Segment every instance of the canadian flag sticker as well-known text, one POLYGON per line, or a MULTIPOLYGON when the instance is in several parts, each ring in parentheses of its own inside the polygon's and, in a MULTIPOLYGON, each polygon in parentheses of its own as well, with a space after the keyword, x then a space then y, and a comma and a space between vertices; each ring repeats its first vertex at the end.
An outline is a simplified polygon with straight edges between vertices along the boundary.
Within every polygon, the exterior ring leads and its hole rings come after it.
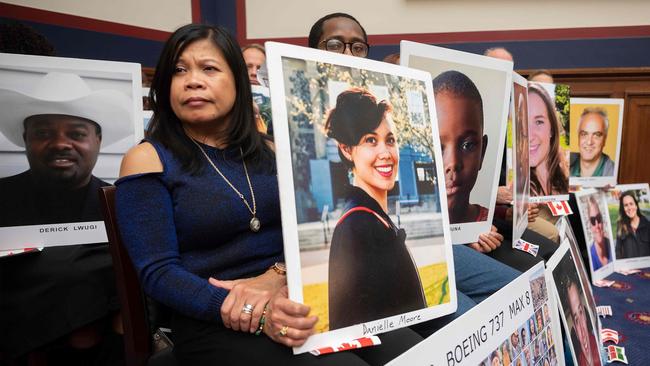
POLYGON ((569 215, 573 213, 567 201, 560 201, 556 202, 548 202, 547 205, 551 211, 554 217, 555 216, 562 216, 569 215))

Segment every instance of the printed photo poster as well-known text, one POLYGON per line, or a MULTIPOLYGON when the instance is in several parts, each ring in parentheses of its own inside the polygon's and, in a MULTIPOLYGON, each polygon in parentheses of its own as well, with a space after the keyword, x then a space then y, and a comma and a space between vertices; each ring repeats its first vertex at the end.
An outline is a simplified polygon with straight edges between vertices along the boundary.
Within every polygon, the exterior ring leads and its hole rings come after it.
POLYGON ((445 365, 449 366, 502 365, 519 365, 523 366, 548 365, 564 365, 564 356, 560 319, 556 307, 555 298, 550 291, 553 287, 552 278, 545 274, 543 263, 539 263, 509 284, 470 310, 389 363, 390 366, 399 366, 403 365, 416 366, 445 365))
POLYGON ((272 125, 272 121, 271 104, 269 88, 265 86, 259 85, 251 85, 251 88, 255 111, 256 113, 256 118, 258 122, 258 127, 262 127, 260 128, 271 135, 273 130, 272 125))
POLYGON ((530 176, 530 202, 537 203, 560 201, 569 201, 569 162, 570 106, 569 85, 528 82, 528 91, 529 154, 530 176))
POLYGON ((117 180, 122 155, 143 138, 141 65, 132 63, 12 54, 0 54, 0 172, 0 247, 2 251, 40 247, 107 242, 104 225, 96 197, 97 187, 117 180))
MULTIPOLYGON (((560 238, 560 243, 568 245, 576 267, 577 273, 583 288, 588 307, 592 315, 593 314, 597 314, 597 308, 587 270, 583 261, 575 235, 568 220, 567 216, 562 216, 556 224, 560 238)), ((601 324, 600 320, 597 316, 592 319, 595 323, 592 324, 593 328, 598 330, 598 334, 600 334, 601 324)))
POLYGON ((598 321, 594 318, 598 315, 590 310, 587 302, 584 289, 581 283, 569 245, 563 243, 547 263, 547 270, 553 278, 555 295, 559 308, 564 328, 568 338, 574 365, 603 365, 601 357, 601 343, 598 328, 594 326, 598 321))
POLYGON ((527 80, 513 71, 513 82, 510 117, 508 121, 510 126, 506 139, 508 159, 508 187, 514 190, 513 199, 513 233, 512 242, 515 243, 520 239, 527 227, 528 223, 528 208, 530 180, 528 135, 527 88, 527 80))
POLYGON ((624 99, 594 98, 571 98, 570 115, 571 119, 570 160, 570 184, 574 186, 593 187, 612 186, 616 185, 620 155, 620 147, 622 136, 622 132, 624 105, 624 99))
POLYGON ((434 95, 443 157, 442 164, 444 168, 446 191, 453 244, 476 243, 479 235, 489 231, 493 217, 503 152, 512 84, 512 63, 494 58, 402 40, 400 47, 402 65, 429 72, 433 80, 434 95))
POLYGON ((593 283, 606 277, 615 271, 614 262, 614 242, 615 238, 613 235, 609 210, 606 197, 603 193, 592 188, 588 189, 584 189, 575 193, 579 210, 589 258, 589 267, 591 271, 591 278, 593 283))
POLYGON ((319 318, 315 334, 293 352, 300 353, 407 326, 453 312, 457 306, 448 214, 442 208, 447 206, 442 169, 440 149, 430 74, 386 63, 290 45, 268 42, 266 46, 275 137, 285 253, 290 298, 308 305, 319 318))
POLYGON ((648 183, 619 185, 606 193, 609 213, 611 220, 611 229, 615 236, 614 261, 616 270, 626 270, 650 267, 650 223, 648 219, 650 215, 650 191, 648 183))

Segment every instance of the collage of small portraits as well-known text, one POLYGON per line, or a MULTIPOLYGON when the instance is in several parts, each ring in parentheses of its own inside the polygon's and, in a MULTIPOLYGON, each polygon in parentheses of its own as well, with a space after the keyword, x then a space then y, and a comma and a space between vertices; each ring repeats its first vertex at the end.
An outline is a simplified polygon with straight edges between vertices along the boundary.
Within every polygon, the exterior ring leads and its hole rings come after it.
POLYGON ((558 356, 554 347, 555 342, 552 328, 550 325, 550 317, 548 304, 544 302, 542 306, 536 309, 535 314, 523 325, 512 333, 509 339, 507 339, 484 360, 478 366, 492 366, 497 365, 508 366, 512 365, 517 366, 551 366, 558 365, 558 356))

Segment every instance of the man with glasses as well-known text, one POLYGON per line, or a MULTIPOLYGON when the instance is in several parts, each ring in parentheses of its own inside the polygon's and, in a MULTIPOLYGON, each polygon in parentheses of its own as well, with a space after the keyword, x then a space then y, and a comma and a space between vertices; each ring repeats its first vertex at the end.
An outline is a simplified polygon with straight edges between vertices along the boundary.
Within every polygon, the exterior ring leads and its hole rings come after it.
POLYGON ((592 234, 593 242, 590 248, 590 253, 593 271, 597 270, 611 261, 610 243, 605 231, 602 214, 599 207, 598 202, 595 196, 591 195, 588 199, 588 225, 592 234))
POLYGON ((368 56, 369 47, 367 40, 367 35, 364 29, 361 25, 355 18, 348 14, 342 13, 332 13, 321 18, 311 28, 308 40, 310 48, 316 48, 333 52, 346 54, 364 58, 368 56))

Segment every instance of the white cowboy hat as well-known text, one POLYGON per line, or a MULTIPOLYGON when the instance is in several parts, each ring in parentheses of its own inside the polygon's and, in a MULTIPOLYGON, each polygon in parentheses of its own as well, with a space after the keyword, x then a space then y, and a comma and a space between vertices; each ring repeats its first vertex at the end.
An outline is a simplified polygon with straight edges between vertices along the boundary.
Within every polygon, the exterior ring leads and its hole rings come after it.
POLYGON ((133 133, 132 112, 132 100, 124 93, 109 89, 92 91, 83 79, 76 74, 55 72, 50 72, 41 78, 30 94, 25 94, 9 89, 0 88, 0 132, 10 141, 20 147, 24 147, 23 133, 24 129, 23 121, 30 116, 44 114, 58 114, 76 116, 91 120, 98 124, 102 130, 102 145, 107 146, 133 133))

